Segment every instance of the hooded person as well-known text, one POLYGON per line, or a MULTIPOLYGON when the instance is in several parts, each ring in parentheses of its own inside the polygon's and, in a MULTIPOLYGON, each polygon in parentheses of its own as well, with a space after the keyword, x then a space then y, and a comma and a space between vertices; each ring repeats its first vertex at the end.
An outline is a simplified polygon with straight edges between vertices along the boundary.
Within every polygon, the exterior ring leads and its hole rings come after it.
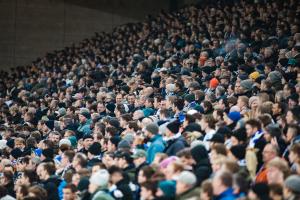
POLYGON ((88 190, 92 195, 91 199, 94 200, 113 200, 114 198, 109 194, 108 187, 110 175, 107 170, 103 169, 100 169, 100 170, 93 174, 90 179, 89 182, 90 182, 88 190))
POLYGON ((209 177, 212 172, 211 164, 210 163, 208 153, 205 147, 205 146, 198 144, 200 145, 197 145, 191 149, 191 153, 192 157, 195 162, 194 168, 194 172, 197 178, 197 185, 199 185, 205 180, 209 177))
POLYGON ((166 131, 165 135, 166 137, 165 139, 167 144, 165 149, 164 152, 169 156, 174 156, 178 152, 186 147, 187 147, 187 143, 179 131, 181 125, 179 121, 180 120, 176 120, 171 122, 166 126, 166 131))
POLYGON ((92 122, 91 117, 90 111, 86 108, 81 108, 80 111, 79 116, 78 114, 79 120, 79 128, 78 126, 77 131, 80 139, 82 137, 85 135, 87 135, 91 134, 91 127, 90 127, 92 122))

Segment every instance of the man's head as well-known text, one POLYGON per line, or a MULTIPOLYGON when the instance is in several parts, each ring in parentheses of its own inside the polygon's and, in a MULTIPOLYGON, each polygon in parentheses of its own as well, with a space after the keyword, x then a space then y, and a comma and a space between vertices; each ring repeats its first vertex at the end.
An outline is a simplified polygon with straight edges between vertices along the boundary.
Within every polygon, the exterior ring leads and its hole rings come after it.
POLYGON ((63 199, 66 200, 76 200, 77 197, 76 194, 77 189, 75 185, 69 184, 63 189, 63 199))
POLYGON ((148 124, 145 128, 145 136, 149 138, 151 138, 158 134, 159 130, 159 128, 156 123, 152 123, 148 124))
POLYGON ((112 166, 109 170, 109 172, 111 179, 110 179, 113 184, 115 184, 122 180, 124 177, 124 173, 122 169, 118 167, 114 166, 112 166))
POLYGON ((231 188, 233 180, 232 175, 231 173, 226 171, 221 170, 217 172, 212 181, 213 191, 214 195, 219 195, 229 188, 231 188))
POLYGON ((84 135, 83 140, 83 147, 87 150, 93 143, 93 136, 91 135, 84 135))
POLYGON ((180 173, 177 180, 176 189, 176 194, 179 195, 193 188, 195 185, 197 181, 197 179, 194 173, 188 171, 184 171, 180 173))
POLYGON ((267 144, 263 150, 262 155, 263 153, 263 160, 265 164, 266 164, 273 159, 278 155, 278 151, 277 147, 271 144, 267 144))
POLYGON ((180 129, 181 124, 180 124, 179 120, 174 120, 176 121, 173 121, 167 124, 166 129, 166 133, 165 133, 168 138, 178 133, 180 129))
POLYGON ((146 162, 147 152, 143 150, 139 149, 138 148, 132 156, 133 160, 133 161, 136 167, 137 167, 146 162))
POLYGON ((65 150, 61 157, 61 166, 65 167, 72 163, 73 159, 75 155, 75 152, 72 150, 67 150, 66 152, 65 150))
POLYGON ((259 130, 261 129, 261 122, 259 120, 255 119, 248 119, 250 120, 246 121, 245 125, 247 134, 247 137, 251 137, 253 135, 259 130))
POLYGON ((47 180, 50 176, 54 174, 56 170, 55 165, 52 163, 42 163, 38 166, 37 171, 37 175, 39 176, 40 180, 47 180))

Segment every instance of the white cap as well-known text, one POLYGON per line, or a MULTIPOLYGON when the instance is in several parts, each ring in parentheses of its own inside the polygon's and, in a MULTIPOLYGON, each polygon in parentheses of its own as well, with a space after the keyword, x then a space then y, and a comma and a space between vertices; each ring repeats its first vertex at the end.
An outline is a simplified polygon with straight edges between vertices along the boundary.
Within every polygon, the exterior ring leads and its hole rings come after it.
POLYGON ((101 187, 107 187, 109 180, 110 175, 109 175, 108 171, 104 169, 100 169, 100 170, 93 174, 89 180, 91 184, 97 185, 101 187))
POLYGON ((71 141, 68 139, 64 138, 60 140, 59 143, 59 147, 64 144, 66 144, 70 146, 71 146, 71 141))

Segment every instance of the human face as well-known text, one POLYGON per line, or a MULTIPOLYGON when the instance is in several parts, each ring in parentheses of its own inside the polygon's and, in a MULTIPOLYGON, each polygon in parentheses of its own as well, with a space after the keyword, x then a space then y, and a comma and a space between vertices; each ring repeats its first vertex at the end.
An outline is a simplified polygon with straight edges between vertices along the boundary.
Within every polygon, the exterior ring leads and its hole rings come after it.
POLYGON ((282 172, 278 168, 274 167, 268 167, 267 174, 267 179, 269 184, 275 183, 280 184, 282 184, 284 180, 284 176, 282 172))
POLYGON ((272 105, 272 111, 273 115, 281 114, 279 113, 282 111, 280 111, 278 103, 276 103, 272 105))
POLYGON ((79 116, 79 122, 81 123, 85 123, 86 121, 86 117, 80 114, 79 114, 78 118, 79 116))
MULTIPOLYGON (((72 184, 75 184, 73 185, 78 186, 80 179, 80 175, 76 173, 76 175, 75 173, 72 177, 72 184)), ((91 184, 90 183, 90 185, 91 185, 91 184)))
POLYGON ((177 181, 176 186, 176 194, 178 195, 183 193, 188 190, 188 189, 187 185, 179 181, 177 181))
POLYGON ((141 199, 149 199, 153 198, 153 196, 152 192, 144 187, 141 187, 141 199))
POLYGON ((288 157, 290 162, 290 163, 294 163, 298 161, 299 161, 299 159, 297 155, 297 154, 292 151, 291 150, 288 157))
POLYGON ((17 143, 15 143, 15 148, 23 149, 25 146, 23 143, 19 142, 17 143))
POLYGON ((266 145, 262 153, 263 155, 263 160, 265 164, 271 160, 276 157, 276 154, 272 149, 271 145, 266 145))
POLYGON ((237 138, 233 136, 230 137, 232 138, 230 138, 232 146, 235 146, 239 144, 239 142, 237 138))
POLYGON ((93 141, 93 139, 92 138, 88 138, 84 140, 83 143, 84 147, 87 149, 92 145, 93 141))
POLYGON ((99 112, 100 113, 105 111, 106 110, 105 106, 101 103, 100 102, 97 106, 97 112, 99 112))
POLYGON ((291 111, 288 111, 286 115, 286 120, 288 125, 289 124, 293 123, 294 119, 293 115, 291 111))
POLYGON ((256 131, 251 125, 247 124, 246 124, 245 128, 246 128, 247 137, 251 137, 256 131))
POLYGON ((75 194, 70 190, 72 189, 67 188, 65 189, 63 189, 63 199, 66 200, 75 200, 75 194))
POLYGON ((145 178, 143 170, 140 170, 138 176, 138 183, 141 184, 147 181, 146 176, 145 178))

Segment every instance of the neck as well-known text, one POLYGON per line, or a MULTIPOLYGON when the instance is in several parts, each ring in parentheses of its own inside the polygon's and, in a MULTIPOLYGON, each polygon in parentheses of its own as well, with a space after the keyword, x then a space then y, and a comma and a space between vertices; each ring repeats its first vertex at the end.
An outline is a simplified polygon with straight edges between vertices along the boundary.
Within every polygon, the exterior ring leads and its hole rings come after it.
POLYGON ((210 127, 207 127, 205 130, 206 134, 207 133, 212 130, 210 127))

